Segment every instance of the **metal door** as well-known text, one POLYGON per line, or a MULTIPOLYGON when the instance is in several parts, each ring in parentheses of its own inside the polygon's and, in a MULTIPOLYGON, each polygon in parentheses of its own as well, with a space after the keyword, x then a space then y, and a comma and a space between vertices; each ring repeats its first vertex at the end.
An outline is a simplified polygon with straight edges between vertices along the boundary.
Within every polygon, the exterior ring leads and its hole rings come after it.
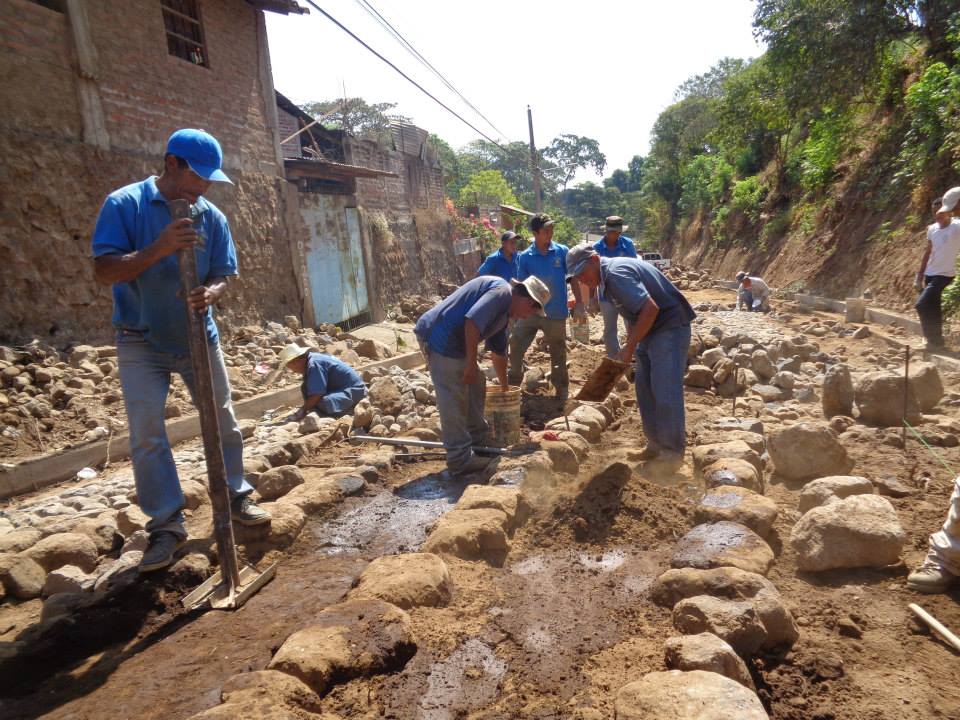
POLYGON ((304 214, 310 233, 310 244, 306 256, 307 268, 315 314, 315 322, 320 323, 341 323, 368 312, 369 306, 358 213, 357 208, 342 208, 330 207, 329 198, 321 196, 318 209, 304 214))

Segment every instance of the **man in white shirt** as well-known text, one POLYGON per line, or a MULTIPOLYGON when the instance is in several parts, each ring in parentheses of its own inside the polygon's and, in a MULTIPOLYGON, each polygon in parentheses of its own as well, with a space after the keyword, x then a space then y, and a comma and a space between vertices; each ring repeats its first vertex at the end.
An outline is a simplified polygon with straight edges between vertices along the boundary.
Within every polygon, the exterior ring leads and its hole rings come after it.
POLYGON ((770 290, 768 285, 760 277, 751 276, 742 271, 737 273, 736 278, 740 285, 738 291, 738 307, 745 307, 747 311, 769 312, 770 308, 769 303, 770 290))
POLYGON ((917 288, 921 293, 915 306, 918 313, 928 350, 943 350, 945 346, 942 331, 942 315, 941 298, 943 290, 955 279, 957 258, 960 253, 960 221, 952 218, 960 198, 960 186, 948 190, 936 212, 936 222, 927 228, 927 244, 915 282, 917 288))

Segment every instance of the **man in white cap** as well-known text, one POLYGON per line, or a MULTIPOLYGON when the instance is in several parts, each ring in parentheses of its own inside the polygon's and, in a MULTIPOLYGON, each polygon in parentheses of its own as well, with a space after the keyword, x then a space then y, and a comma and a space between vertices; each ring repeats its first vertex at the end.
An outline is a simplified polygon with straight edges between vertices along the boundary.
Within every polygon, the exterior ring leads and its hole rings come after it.
POLYGON ((745 307, 748 312, 769 312, 770 308, 769 304, 770 290, 768 285, 762 278, 750 275, 743 271, 736 273, 736 280, 740 284, 738 290, 738 307, 745 307))
POLYGON ((413 330, 427 361, 435 389, 448 469, 454 477, 482 471, 492 460, 474 454, 471 446, 483 443, 488 428, 484 415, 486 389, 484 377, 477 366, 478 344, 484 340, 503 391, 508 388, 507 367, 507 329, 509 320, 519 320, 540 314, 550 298, 550 292, 544 283, 535 277, 507 282, 499 277, 481 276, 469 281, 422 316, 413 330))
POLYGON ((92 239, 95 279, 112 286, 119 372, 128 422, 133 467, 139 506, 150 519, 146 526, 150 539, 139 569, 143 572, 167 567, 187 537, 182 512, 184 500, 171 448, 165 430, 165 405, 172 373, 178 373, 193 392, 194 381, 188 343, 187 309, 204 315, 210 351, 214 391, 233 520, 247 526, 270 522, 270 515, 249 498, 254 489, 244 478, 242 436, 232 409, 231 392, 211 308, 225 295, 228 277, 237 275, 236 251, 226 218, 220 210, 202 196, 213 182, 231 182, 222 169, 222 151, 216 139, 202 130, 182 129, 170 135, 161 174, 116 190, 107 197, 98 216, 92 239), (201 285, 184 298, 180 297, 178 250, 194 251, 201 285), (172 221, 168 202, 183 199, 192 204, 191 217, 172 221))
POLYGON ((583 242, 569 250, 566 266, 575 286, 584 286, 591 292, 599 288, 616 307, 627 324, 628 334, 625 345, 615 359, 626 364, 635 356, 636 360, 635 384, 637 400, 647 444, 640 457, 645 460, 656 459, 666 464, 682 463, 685 447, 685 416, 683 384, 691 335, 690 323, 696 316, 687 300, 655 266, 635 258, 601 258, 593 246, 583 242))
POLYGON ((360 375, 349 365, 338 358, 291 343, 282 350, 279 359, 279 368, 285 368, 302 376, 301 392, 303 399, 303 406, 292 416, 297 420, 303 420, 311 411, 320 416, 338 418, 352 412, 354 408, 367 394, 367 388, 360 375))
MULTIPOLYGON (((629 228, 624 223, 622 216, 610 216, 606 218, 603 228, 604 236, 593 245, 600 256, 608 258, 623 257, 638 258, 633 241, 622 233, 629 228)), ((604 325, 603 339, 608 357, 614 358, 620 351, 618 328, 620 316, 616 306, 601 294, 599 298, 599 303, 604 325)))
POLYGON ((943 350, 945 346, 942 330, 942 293, 953 281, 956 274, 957 257, 960 252, 960 220, 953 218, 960 198, 960 187, 953 187, 945 193, 939 205, 935 209, 936 221, 927 228, 927 243, 914 284, 921 293, 915 305, 918 314, 928 350, 934 351, 943 350))

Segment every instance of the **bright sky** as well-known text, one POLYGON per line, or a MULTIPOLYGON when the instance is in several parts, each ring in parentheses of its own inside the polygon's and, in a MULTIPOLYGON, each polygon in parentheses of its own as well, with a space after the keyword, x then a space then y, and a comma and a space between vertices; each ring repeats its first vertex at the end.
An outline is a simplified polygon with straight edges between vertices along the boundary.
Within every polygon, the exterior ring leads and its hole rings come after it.
MULTIPOLYGON (((594 0, 578 3, 543 0, 492 0, 469 4, 452 0, 367 0, 453 85, 505 134, 499 135, 417 61, 363 9, 360 0, 316 0, 321 7, 494 140, 527 140, 526 106, 532 106, 537 145, 544 146, 561 132, 594 137, 609 160, 606 175, 648 149, 650 131, 659 113, 672 102, 677 86, 690 76, 705 72, 721 57, 757 57, 762 51, 752 37, 753 0, 594 0)), ((297 103, 343 97, 343 91, 371 102, 396 102, 398 112, 459 148, 479 135, 421 93, 313 8, 308 16, 266 14, 275 87, 297 103)), ((576 180, 600 180, 594 173, 581 173, 576 180)))

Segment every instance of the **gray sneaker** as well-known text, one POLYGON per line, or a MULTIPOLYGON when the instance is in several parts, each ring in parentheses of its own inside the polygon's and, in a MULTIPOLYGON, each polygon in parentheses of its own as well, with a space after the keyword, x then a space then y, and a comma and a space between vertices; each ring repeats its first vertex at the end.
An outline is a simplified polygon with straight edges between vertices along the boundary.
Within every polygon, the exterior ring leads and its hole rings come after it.
POLYGON ((906 581, 907 588, 921 593, 934 594, 945 592, 955 580, 955 576, 940 567, 930 564, 925 564, 910 573, 906 581))
POLYGON ((158 531, 150 535, 148 546, 143 555, 139 568, 140 572, 154 571, 169 566, 173 561, 175 551, 185 543, 186 539, 172 532, 166 531, 158 531))
POLYGON ((255 526, 271 522, 272 518, 270 514, 258 506, 250 496, 242 496, 234 499, 231 503, 231 515, 234 521, 246 526, 255 526))

